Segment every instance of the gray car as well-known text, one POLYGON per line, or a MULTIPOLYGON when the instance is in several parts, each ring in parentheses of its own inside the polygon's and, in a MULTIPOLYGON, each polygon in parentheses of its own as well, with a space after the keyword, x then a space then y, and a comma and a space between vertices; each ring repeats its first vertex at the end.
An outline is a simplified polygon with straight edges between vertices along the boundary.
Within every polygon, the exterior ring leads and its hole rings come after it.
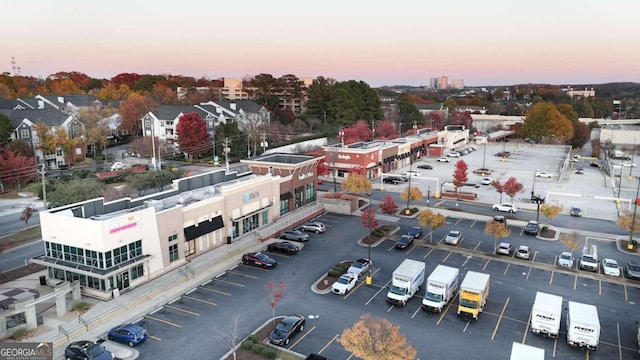
POLYGON ((636 261, 629 261, 625 269, 627 277, 630 279, 636 280, 640 280, 640 262, 636 261))
POLYGON ((281 232, 280 237, 282 239, 294 241, 305 242, 309 240, 310 236, 307 234, 300 231, 300 230, 295 229, 293 230, 286 230, 281 232))

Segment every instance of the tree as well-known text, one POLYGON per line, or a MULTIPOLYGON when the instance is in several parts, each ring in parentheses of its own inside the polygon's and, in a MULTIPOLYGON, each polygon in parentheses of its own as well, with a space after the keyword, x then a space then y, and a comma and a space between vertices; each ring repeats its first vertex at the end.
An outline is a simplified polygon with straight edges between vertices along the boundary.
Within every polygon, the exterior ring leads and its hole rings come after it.
POLYGON ((120 129, 130 134, 137 135, 141 133, 141 120, 144 115, 153 109, 156 105, 151 99, 147 97, 134 92, 131 92, 125 101, 120 102, 118 114, 119 113, 122 119, 120 129))
POLYGON ((33 157, 27 157, 22 155, 18 155, 9 149, 0 147, 0 182, 3 184, 12 184, 17 185, 19 190, 21 188, 30 182, 36 177, 35 160, 33 157))
POLYGON ((36 135, 39 141, 39 145, 43 151, 45 155, 49 154, 54 153, 56 149, 55 138, 54 134, 52 133, 50 128, 45 123, 39 122, 35 124, 36 135))
POLYGON ((490 235, 494 237, 494 252, 497 248, 497 238, 505 238, 511 235, 511 230, 507 228, 504 222, 494 221, 496 220, 491 220, 486 223, 484 231, 486 235, 490 235))
POLYGON ((27 205, 23 210, 20 217, 20 220, 25 222, 25 227, 28 227, 28 223, 30 219, 37 210, 30 205, 27 205))
POLYGON ((365 176, 361 174, 357 173, 350 173, 346 180, 342 184, 342 189, 345 191, 350 192, 355 194, 359 194, 370 193, 372 189, 372 185, 370 180, 365 176))
POLYGON ((388 215, 394 215, 396 214, 398 210, 398 206, 393 197, 389 195, 385 195, 382 202, 381 202, 379 206, 382 212, 388 215))
POLYGON ((0 114, 0 146, 6 146, 10 141, 11 134, 13 133, 13 128, 11 125, 10 118, 3 114, 0 114))
POLYGON ((437 213, 432 212, 434 211, 428 210, 423 210, 418 213, 418 222, 420 226, 428 226, 430 235, 430 242, 432 242, 432 237, 433 233, 436 229, 445 225, 446 219, 444 215, 437 213))
POLYGON ((352 126, 343 129, 344 135, 344 141, 345 145, 353 143, 360 142, 370 141, 372 138, 372 132, 369 126, 365 120, 357 120, 359 121, 352 126))
POLYGON ((79 120, 84 124, 84 138, 86 143, 90 145, 90 148, 94 158, 98 149, 105 149, 108 144, 108 137, 109 133, 106 124, 108 118, 115 114, 116 110, 115 108, 104 107, 102 108, 93 108, 83 109, 79 111, 78 116, 79 120))
POLYGON ((504 193, 506 193, 511 199, 512 206, 514 202, 514 198, 517 194, 522 192, 524 188, 522 184, 518 182, 516 178, 514 177, 510 177, 503 185, 504 193))
POLYGON ((397 138, 398 136, 394 123, 388 120, 383 120, 385 121, 380 121, 376 123, 375 131, 376 137, 383 139, 387 139, 388 140, 397 138))
POLYGON ((540 207, 540 211, 543 215, 551 220, 555 217, 560 214, 561 210, 561 206, 549 204, 545 204, 540 207))
POLYGON ((95 198, 101 196, 103 185, 95 179, 78 179, 66 182, 63 186, 57 186, 51 192, 50 188, 47 188, 47 193, 48 201, 61 205, 65 205, 79 202, 95 198))
POLYGON ((639 214, 635 214, 631 211, 626 211, 621 214, 616 222, 617 226, 629 232, 633 231, 634 233, 640 231, 640 223, 639 214), (636 219, 634 221, 634 214, 636 219), (633 229, 631 228, 633 223, 633 229))
POLYGON ((573 127, 570 120, 558 110, 554 104, 549 102, 541 102, 531 107, 527 112, 522 128, 522 132, 523 136, 532 138, 538 141, 544 137, 549 137, 564 142, 570 140, 573 136, 573 127))
POLYGON ((499 202, 502 203, 502 196, 504 192, 504 184, 500 183, 500 181, 496 180, 492 180, 490 184, 491 186, 495 188, 496 191, 500 194, 500 198, 499 202))
POLYGON ((127 180, 127 185, 131 188, 136 190, 141 193, 145 190, 155 189, 160 192, 162 191, 165 185, 169 185, 174 180, 180 177, 179 173, 167 170, 162 170, 158 171, 149 171, 131 176, 127 180))
POLYGON ((375 211, 373 208, 369 207, 363 211, 362 210, 361 221, 362 226, 368 229, 369 231, 368 236, 370 236, 371 232, 375 229, 379 227, 379 223, 375 217, 375 211))
POLYGON ((409 208, 409 202, 412 201, 417 201, 419 202, 423 200, 423 195, 421 191, 420 191, 418 187, 407 187, 407 189, 400 194, 400 198, 407 201, 408 202, 407 209, 408 212, 409 208))
POLYGON ((571 233, 561 233, 559 237, 561 242, 566 246, 567 246, 573 256, 574 251, 575 251, 581 248, 582 246, 581 242, 577 239, 579 239, 579 235, 576 231, 571 233))
POLYGON ((458 160, 455 164, 455 169, 453 175, 453 184, 455 188, 456 198, 458 197, 458 192, 459 188, 463 186, 468 180, 468 166, 464 160, 458 160))
POLYGON ((417 352, 415 348, 408 343, 406 339, 399 331, 399 326, 395 326, 386 319, 378 318, 373 318, 371 315, 365 314, 352 327, 344 330, 338 340, 341 345, 355 356, 367 360, 411 360, 415 359, 417 352))
POLYGON ((275 308, 279 302, 283 299, 283 292, 286 286, 281 282, 277 284, 272 280, 269 280, 266 287, 267 289, 267 299, 268 303, 272 310, 272 320, 275 324, 275 308))
POLYGON ((206 123, 196 112, 181 115, 176 126, 176 134, 178 137, 179 149, 192 157, 196 157, 208 152, 211 148, 211 142, 206 123))

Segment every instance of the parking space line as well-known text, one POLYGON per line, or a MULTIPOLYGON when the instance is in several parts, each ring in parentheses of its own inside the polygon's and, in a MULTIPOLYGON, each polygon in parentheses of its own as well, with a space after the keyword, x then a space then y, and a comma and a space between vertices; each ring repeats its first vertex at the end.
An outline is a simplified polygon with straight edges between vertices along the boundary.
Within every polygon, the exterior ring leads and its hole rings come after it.
POLYGON ((476 245, 473 249, 473 251, 477 251, 476 250, 481 246, 479 245, 483 243, 479 242, 478 245, 476 245))
POLYGON ((198 302, 199 302, 215 306, 217 305, 216 303, 205 300, 190 296, 186 295, 184 295, 181 297, 188 299, 198 302))
POLYGON ((469 227, 471 228, 476 224, 477 220, 473 220, 473 221, 469 227))
POLYGON ((553 349, 552 356, 555 357, 557 345, 558 339, 558 338, 557 336, 554 340, 554 344, 553 349))
POLYGON ((466 332, 467 329, 470 323, 470 321, 467 321, 467 323, 464 328, 463 331, 463 333, 466 332))
POLYGON ((506 275, 507 272, 511 264, 512 263, 508 263, 506 268, 503 274, 504 275, 506 275))
POLYGON ((538 251, 535 251, 534 253, 531 261, 534 262, 535 262, 535 258, 538 253, 538 251))
POLYGON ((466 255, 466 259, 465 260, 461 266, 462 267, 466 266, 467 262, 473 257, 470 255, 466 255))
POLYGON ((146 318, 159 322, 172 326, 179 328, 182 328, 182 326, 178 324, 165 320, 154 317, 149 315, 145 315, 144 318, 146 318))
MULTIPOLYGON (((264 272, 268 272, 272 270, 269 269, 261 268, 260 267, 252 266, 244 264, 239 264, 244 268, 248 268, 253 269, 264 272)), ((240 273, 236 273, 229 271, 228 271, 229 273, 237 275, 241 275, 240 273)))
POLYGON ((619 359, 622 360, 622 347, 620 339, 620 332, 619 323, 617 323, 617 335, 618 343, 619 355, 619 359))
POLYGON ((451 257, 452 252, 449 252, 446 257, 442 260, 442 264, 443 262, 444 264, 449 257, 450 255, 451 257))
POLYGON ((288 349, 290 350, 297 345, 301 341, 310 333, 317 327, 315 326, 312 327, 312 328, 308 330, 308 331, 298 338, 298 340, 296 341, 287 348, 288 349))
POLYGON ((242 284, 229 281, 216 278, 215 281, 217 281, 228 284, 233 285, 239 287, 244 287, 246 286, 242 284))
POLYGON ((624 289, 625 301, 628 301, 628 296, 626 284, 623 284, 624 289))
POLYGON ((182 308, 167 304, 164 305, 164 306, 169 308, 172 309, 182 312, 192 315, 196 316, 200 316, 200 314, 184 309, 182 309, 182 308))
POLYGON ((316 353, 319 354, 320 354, 328 347, 334 342, 339 335, 339 333, 335 335, 321 350, 316 353))
POLYGON ((418 247, 417 244, 414 243, 411 248, 407 251, 406 250, 406 254, 410 253, 412 251, 416 248, 418 247))
POLYGON ((423 258, 427 258, 435 249, 435 247, 432 247, 429 252, 425 255, 424 254, 423 258))
POLYGON ((390 280, 383 286, 379 288, 381 289, 377 291, 365 304, 366 305, 367 305, 383 290, 387 288, 387 285, 392 281, 390 280))
MULTIPOLYGON (((438 326, 443 319, 449 309, 453 304, 454 301, 452 299, 447 305, 440 317, 436 323, 438 326)), ((459 291, 457 291, 455 297, 454 295, 454 299, 457 299, 459 294, 459 291)))
POLYGON ((576 273, 574 283, 574 288, 572 289, 576 290, 577 288, 577 284, 578 276, 576 273))
MULTIPOLYGON (((360 282, 349 292, 343 296, 343 299, 346 299, 352 294, 359 288, 365 284, 365 282, 363 281, 361 282, 360 282)), ((372 278, 380 269, 380 268, 376 268, 371 274, 372 278)))
POLYGON ((417 313, 421 311, 422 304, 421 303, 411 317, 413 319, 416 315, 417 313))
POLYGON ((441 201, 435 204, 435 206, 439 206, 443 204, 446 200, 441 200, 441 201))
POLYGON ((502 311, 499 317, 494 330, 491 340, 494 340, 495 335, 497 332, 498 328, 503 316, 510 299, 509 297, 508 297, 502 309, 502 311))
POLYGON ((487 261, 483 267, 482 270, 484 271, 488 265, 490 263, 491 259, 487 259, 487 261))
POLYGON ((241 273, 233 271, 229 271, 227 272, 236 275, 245 277, 253 279, 258 279, 258 277, 251 275, 241 273))
POLYGON ((205 290, 211 292, 220 294, 228 296, 231 296, 231 294, 226 292, 221 291, 200 286, 199 289, 205 290))
POLYGON ((555 272, 556 271, 551 270, 551 274, 549 282, 550 286, 552 283, 555 272))
POLYGON ((530 322, 531 324, 532 311, 530 311, 529 317, 526 325, 521 344, 525 344, 527 335, 529 330, 530 322))
POLYGON ((529 266, 528 272, 527 273, 526 280, 528 280, 531 272, 532 266, 529 266))
POLYGON ((158 337, 153 335, 149 335, 149 338, 151 338, 157 341, 162 341, 162 339, 158 337))
POLYGON ((602 295, 602 280, 600 279, 598 280, 599 286, 599 295, 602 295))

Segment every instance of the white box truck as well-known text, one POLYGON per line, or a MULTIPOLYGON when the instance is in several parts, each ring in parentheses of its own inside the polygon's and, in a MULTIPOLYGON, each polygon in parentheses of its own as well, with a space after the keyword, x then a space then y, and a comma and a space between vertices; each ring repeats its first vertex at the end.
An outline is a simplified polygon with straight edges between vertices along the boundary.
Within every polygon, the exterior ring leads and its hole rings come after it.
POLYGON ((392 304, 405 306, 408 300, 414 296, 420 289, 424 282, 425 274, 425 263, 418 261, 409 259, 405 259, 392 274, 392 283, 387 295, 387 301, 392 304))
POLYGON ((459 286, 459 269, 442 265, 438 265, 427 279, 426 289, 426 293, 422 303, 422 309, 426 311, 437 312, 441 312, 445 305, 454 297, 459 286))
POLYGON ((600 328, 600 324, 596 306, 592 305, 568 301, 568 312, 566 321, 567 329, 567 341, 569 345, 582 348, 585 348, 596 351, 599 343, 600 328))
POLYGON ((557 338, 559 334, 561 320, 562 304, 563 298, 560 296, 550 294, 538 291, 532 308, 531 319, 531 331, 536 334, 553 338, 557 338))
POLYGON ((513 342, 511 351, 510 360, 545 360, 545 350, 541 348, 536 347, 529 345, 513 342))
POLYGON ((480 312, 482 312, 486 302, 489 293, 490 275, 488 274, 471 271, 468 271, 460 287, 459 298, 459 303, 457 313, 460 318, 477 321, 480 312))

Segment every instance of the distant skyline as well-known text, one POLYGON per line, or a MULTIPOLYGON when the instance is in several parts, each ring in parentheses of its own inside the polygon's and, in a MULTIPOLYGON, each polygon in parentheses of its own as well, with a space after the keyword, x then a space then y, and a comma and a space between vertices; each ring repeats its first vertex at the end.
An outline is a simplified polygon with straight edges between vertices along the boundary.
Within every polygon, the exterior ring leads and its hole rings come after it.
POLYGON ((314 78, 322 76, 342 81, 352 80, 363 81, 373 87, 399 85, 426 86, 433 77, 447 76, 450 80, 463 79, 465 86, 480 86, 543 83, 562 85, 596 84, 612 82, 640 82, 640 26, 638 20, 640 1, 558 1, 544 0, 526 3, 502 0, 442 2, 407 1, 395 2, 372 0, 367 2, 326 0, 320 3, 283 0, 273 2, 249 0, 239 2, 114 0, 106 2, 86 0, 5 1, 0 29, 0 72, 12 72, 12 56, 22 75, 42 77, 61 71, 79 71, 95 78, 111 78, 120 73, 167 74, 211 78, 239 78, 265 73, 278 77, 288 74, 314 78))

